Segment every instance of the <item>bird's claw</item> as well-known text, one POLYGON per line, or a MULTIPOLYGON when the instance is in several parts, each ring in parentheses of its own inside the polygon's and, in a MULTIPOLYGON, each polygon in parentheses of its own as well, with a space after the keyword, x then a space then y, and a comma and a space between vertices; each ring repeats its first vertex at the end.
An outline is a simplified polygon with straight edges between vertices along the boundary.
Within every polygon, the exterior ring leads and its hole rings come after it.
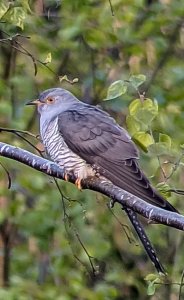
MULTIPOLYGON (((82 190, 81 181, 80 177, 79 179, 78 177, 75 181, 75 183, 76 187, 80 190, 82 190)), ((65 181, 69 181, 69 173, 65 172, 64 173, 64 179, 65 181)))
POLYGON ((109 206, 111 209, 113 208, 116 202, 114 199, 110 199, 109 206))

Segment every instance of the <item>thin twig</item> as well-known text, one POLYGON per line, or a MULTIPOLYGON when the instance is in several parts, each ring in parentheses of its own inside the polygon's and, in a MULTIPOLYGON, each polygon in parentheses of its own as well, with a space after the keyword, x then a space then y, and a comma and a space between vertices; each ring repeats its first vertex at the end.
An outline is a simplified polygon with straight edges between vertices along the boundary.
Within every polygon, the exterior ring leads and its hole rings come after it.
POLYGON ((38 135, 36 135, 28 131, 14 129, 8 128, 0 127, 0 132, 4 132, 2 131, 6 132, 15 133, 20 133, 28 135, 37 139, 38 139, 38 135))
MULTIPOLYGON (((45 67, 51 72, 59 79, 59 76, 47 65, 48 64, 41 61, 42 60, 37 59, 24 47, 23 47, 21 43, 19 43, 14 37, 14 41, 15 43, 18 47, 14 46, 16 45, 10 44, 10 46, 18 51, 23 54, 29 56, 32 60, 34 67, 34 71, 36 77, 37 71, 37 63, 38 63, 45 67)), ((1 32, 3 32, 10 37, 9 38, 9 39, 2 40, 2 38, 0 42, 4 43, 9 44, 9 41, 11 41, 11 38, 9 34, 3 31, 1 32)))
POLYGON ((15 135, 19 137, 31 146, 43 157, 43 155, 42 151, 41 151, 31 142, 27 139, 17 132, 14 132, 15 135))
POLYGON ((130 244, 133 242, 135 242, 135 239, 130 236, 129 235, 128 231, 129 232, 132 234, 132 233, 128 225, 122 223, 116 215, 111 208, 109 204, 107 204, 107 206, 109 210, 118 223, 119 223, 123 230, 130 244))
POLYGON ((175 161, 173 168, 172 166, 172 171, 171 172, 166 178, 166 180, 170 179, 177 170, 183 157, 184 153, 182 151, 182 153, 176 162, 175 161))
POLYGON ((8 189, 12 188, 11 187, 11 178, 10 174, 4 165, 0 162, 1 167, 3 168, 7 176, 8 180, 8 189))
POLYGON ((183 285, 184 273, 184 269, 182 272, 181 279, 179 292, 179 296, 178 300, 181 300, 182 298, 181 299, 182 295, 182 289, 183 285))
MULTIPOLYGON (((30 39, 32 37, 27 36, 17 33, 15 35, 11 36, 9 35, 8 38, 6 38, 0 39, 0 42, 9 41, 11 41, 17 38, 17 37, 21 37, 26 39, 30 39)), ((8 35, 7 33, 2 30, 1 30, 4 34, 8 35)))
POLYGON ((95 276, 96 271, 94 266, 93 265, 92 259, 93 259, 95 258, 91 256, 88 252, 81 240, 79 235, 77 231, 75 229, 75 234, 80 244, 87 256, 89 260, 92 270, 93 275, 95 276))
POLYGON ((184 190, 178 189, 169 189, 168 192, 172 192, 177 194, 180 195, 184 195, 184 190))
MULTIPOLYGON (((91 277, 91 274, 87 267, 85 263, 83 263, 80 259, 75 253, 72 246, 70 239, 70 235, 68 231, 67 226, 66 220, 67 220, 70 227, 72 226, 73 230, 74 231, 77 238, 80 244, 84 250, 88 257, 90 264, 91 265, 93 266, 91 259, 91 257, 88 253, 85 247, 80 238, 80 237, 72 223, 70 218, 66 210, 64 199, 65 198, 56 179, 55 177, 54 179, 55 183, 61 196, 61 200, 63 211, 64 217, 64 221, 65 231, 67 235, 67 237, 70 247, 71 250, 73 255, 76 259, 86 270, 91 277)), ((95 276, 94 268, 92 267, 93 276, 95 276)))
POLYGON ((111 0, 108 0, 109 2, 110 7, 112 16, 116 15, 114 13, 114 11, 113 6, 111 0))

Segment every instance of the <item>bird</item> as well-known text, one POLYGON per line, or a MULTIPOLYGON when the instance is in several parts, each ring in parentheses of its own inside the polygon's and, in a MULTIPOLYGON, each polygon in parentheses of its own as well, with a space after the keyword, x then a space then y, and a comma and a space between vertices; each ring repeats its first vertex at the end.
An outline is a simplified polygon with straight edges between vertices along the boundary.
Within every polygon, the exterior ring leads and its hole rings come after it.
POLYGON ((64 169, 66 181, 69 174, 73 174, 76 179, 75 182, 79 189, 81 188, 81 181, 89 177, 100 175, 111 181, 113 184, 151 204, 169 211, 178 212, 151 184, 149 180, 139 166, 139 151, 126 130, 116 123, 115 119, 99 107, 82 102, 78 99, 70 92, 62 88, 50 88, 40 93, 39 98, 27 103, 29 105, 36 105, 40 118, 40 132, 41 138, 47 153, 52 160, 64 169))
MULTIPOLYGON (((40 93, 38 99, 30 101, 26 105, 36 105, 40 118, 40 136, 48 156, 64 170, 64 177, 67 181, 70 174, 74 175, 76 186, 81 190, 81 181, 89 177, 98 176, 102 176, 119 188, 143 200, 167 211, 178 212, 151 184, 149 180, 139 166, 139 151, 126 130, 122 127, 106 112, 99 107, 82 102, 67 90, 60 88, 51 88, 40 93)), ((133 210, 123 206, 123 208, 127 214, 144 247, 144 248, 155 267, 158 273, 166 275, 165 270, 158 258, 154 249, 145 232, 143 227, 136 214, 133 210)))

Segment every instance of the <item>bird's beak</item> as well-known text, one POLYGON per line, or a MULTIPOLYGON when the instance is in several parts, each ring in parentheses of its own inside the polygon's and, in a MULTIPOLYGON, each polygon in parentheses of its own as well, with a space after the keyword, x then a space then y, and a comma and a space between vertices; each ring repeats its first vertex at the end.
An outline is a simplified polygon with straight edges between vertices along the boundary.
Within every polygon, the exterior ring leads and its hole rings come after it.
POLYGON ((38 105, 44 104, 38 99, 34 100, 32 100, 25 104, 28 105, 35 105, 40 106, 38 105))

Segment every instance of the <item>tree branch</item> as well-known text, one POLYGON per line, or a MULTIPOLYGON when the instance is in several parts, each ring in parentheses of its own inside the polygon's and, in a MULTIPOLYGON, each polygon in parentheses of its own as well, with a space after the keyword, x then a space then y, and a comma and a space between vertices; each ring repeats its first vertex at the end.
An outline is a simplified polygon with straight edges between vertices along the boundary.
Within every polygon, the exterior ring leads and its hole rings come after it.
MULTIPOLYGON (((89 189, 100 192, 105 195, 111 198, 114 202, 118 202, 124 207, 129 208, 148 219, 161 224, 176 228, 180 230, 184 230, 184 216, 174 212, 167 211, 161 208, 154 206, 131 194, 119 188, 106 179, 102 177, 92 177, 94 178, 89 178, 82 181, 82 185, 83 189, 89 189)), ((0 156, 6 157, 20 162, 30 167, 48 175, 54 177, 64 180, 64 170, 57 165, 53 162, 38 156, 27 151, 11 145, 0 142, 0 156)), ((70 182, 74 183, 75 179, 72 175, 69 179, 70 182)))
MULTIPOLYGON (((89 189, 100 192, 105 195, 112 199, 111 206, 116 202, 120 204, 125 211, 132 224, 138 235, 144 247, 147 254, 155 266, 156 270, 160 273, 165 273, 165 271, 157 256, 153 247, 150 242, 148 237, 142 225, 137 217, 137 213, 152 221, 179 229, 184 231, 184 216, 176 213, 167 211, 161 208, 156 207, 125 191, 112 184, 112 183, 105 178, 101 177, 93 177, 82 181, 82 189, 89 189)), ((15 160, 41 172, 53 177, 64 180, 64 170, 57 165, 53 162, 24 150, 11 145, 0 142, 0 156, 6 157, 15 160)), ((71 174, 69 181, 73 183, 75 182, 75 178, 71 174)))

